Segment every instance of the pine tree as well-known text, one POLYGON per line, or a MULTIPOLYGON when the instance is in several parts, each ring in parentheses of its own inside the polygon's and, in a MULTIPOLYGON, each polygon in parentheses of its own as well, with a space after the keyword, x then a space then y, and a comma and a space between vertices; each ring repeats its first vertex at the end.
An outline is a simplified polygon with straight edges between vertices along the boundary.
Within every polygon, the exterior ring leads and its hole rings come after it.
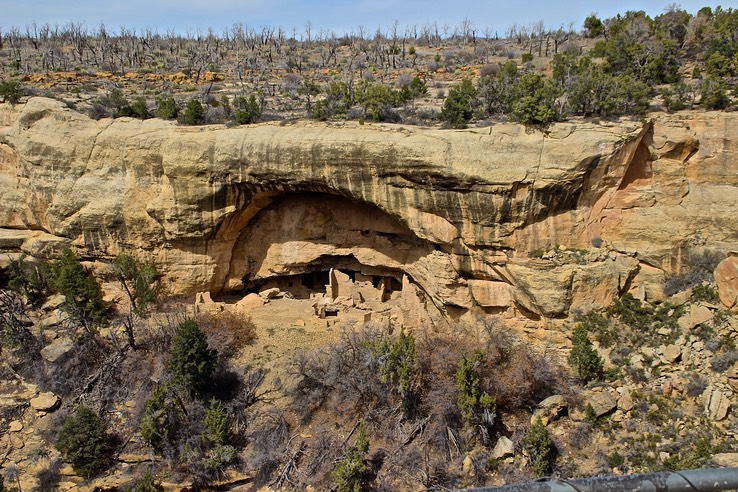
POLYGON ((568 360, 570 366, 574 369, 578 376, 582 381, 587 382, 599 379, 602 375, 603 367, 603 360, 597 352, 588 336, 586 327, 582 324, 578 324, 572 332, 572 349, 569 355, 568 360))
POLYGON ((209 387, 216 368, 218 355, 216 350, 210 349, 205 335, 194 320, 186 320, 177 327, 169 353, 169 359, 167 365, 167 369, 174 378, 175 382, 186 389, 202 395, 209 387))

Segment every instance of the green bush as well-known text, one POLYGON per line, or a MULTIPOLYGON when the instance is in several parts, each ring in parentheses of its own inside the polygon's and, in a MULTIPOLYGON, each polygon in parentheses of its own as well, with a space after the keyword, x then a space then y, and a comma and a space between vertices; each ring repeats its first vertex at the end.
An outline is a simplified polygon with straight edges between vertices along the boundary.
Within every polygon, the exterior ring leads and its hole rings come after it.
POLYGON ((606 456, 606 462, 609 468, 613 469, 614 468, 620 468, 624 465, 625 461, 624 457, 616 451, 614 451, 606 456))
POLYGON ((457 407, 467 424, 472 424, 480 420, 486 425, 491 426, 496 412, 496 403, 494 398, 483 389, 481 376, 479 370, 485 363, 485 356, 478 348, 470 355, 464 355, 459 362, 459 366, 455 374, 458 392, 457 407))
POLYGON ((363 80, 357 85, 356 92, 356 100, 363 108, 365 116, 369 117, 374 121, 386 121, 392 119, 392 113, 391 109, 397 106, 400 102, 399 97, 399 93, 387 85, 380 83, 375 83, 363 80))
POLYGON ((140 423, 140 431, 143 438, 158 452, 162 451, 173 442, 184 415, 183 406, 169 384, 161 384, 154 387, 149 398, 145 403, 144 410, 140 423))
POLYGON ((337 465, 331 475, 336 484, 336 488, 337 492, 361 492, 365 490, 366 474, 368 468, 366 462, 366 455, 370 446, 366 437, 363 423, 359 426, 357 438, 355 444, 347 449, 344 457, 337 465))
POLYGON ((233 107, 235 111, 235 119, 238 124, 250 124, 258 121, 261 116, 262 112, 261 106, 257 100, 255 95, 251 94, 248 99, 242 96, 235 97, 233 101, 233 107))
POLYGON ((557 96, 557 92, 554 84, 551 80, 547 80, 537 73, 527 73, 520 78, 513 92, 513 101, 511 107, 512 116, 517 121, 524 124, 540 124, 544 125, 556 120, 558 115, 555 103, 557 96))
POLYGON ((594 380, 598 380, 602 377, 603 367, 603 361, 593 346, 591 341, 588 336, 586 327, 579 322, 572 333, 572 348, 568 357, 568 361, 570 365, 575 371, 578 377, 585 383, 594 380))
POLYGON ((124 320, 124 326, 130 348, 137 349, 134 334, 134 316, 144 316, 149 306, 156 302, 157 292, 156 286, 157 274, 156 270, 150 262, 140 260, 126 253, 121 253, 113 261, 113 272, 129 299, 130 309, 124 320))
POLYGON ((372 347, 375 356, 379 362, 379 377, 382 383, 390 385, 392 391, 400 395, 406 414, 410 413, 416 404, 415 384, 417 375, 417 356, 414 336, 407 335, 402 330, 399 336, 395 341, 388 337, 384 337, 372 347))
POLYGON ((169 359, 167 363, 167 369, 177 384, 200 395, 204 394, 212 383, 212 378, 216 368, 218 356, 217 351, 210 348, 205 335, 199 328, 197 323, 193 320, 186 320, 178 325, 169 352, 169 359))
POLYGON ((184 112, 180 114, 179 119, 180 123, 187 125, 201 125, 204 121, 205 110, 199 100, 194 99, 189 102, 185 108, 184 112))
POLYGON ((14 79, 9 79, 7 80, 0 80, 0 97, 2 97, 2 102, 7 103, 14 104, 18 102, 23 95, 19 81, 14 79))
POLYGON ((710 437, 702 437, 697 439, 693 442, 689 442, 686 446, 680 446, 679 452, 673 454, 664 461, 664 468, 671 470, 689 470, 702 468, 713 455, 720 451, 713 448, 710 437))
POLYGON ((76 473, 84 478, 90 478, 108 467, 110 460, 109 454, 112 450, 111 440, 106 431, 105 421, 90 409, 86 407, 79 407, 74 414, 67 417, 64 422, 55 447, 61 454, 63 460, 70 463, 76 473))
POLYGON ((157 97, 156 100, 157 107, 154 113, 156 117, 169 120, 175 119, 179 116, 180 109, 173 97, 161 97, 157 97))
POLYGON ((726 109, 731 105, 731 101, 727 91, 727 84, 725 80, 714 76, 708 76, 701 82, 700 91, 701 98, 700 103, 704 108, 712 110, 726 109))
POLYGON ((650 305, 642 303, 639 299, 635 298, 632 294, 626 293, 621 298, 617 299, 613 305, 608 308, 607 313, 618 318, 624 323, 633 328, 642 331, 650 328, 652 323, 653 311, 650 305))
POLYGON ((138 259, 127 253, 120 253, 113 261, 113 272, 129 298, 132 312, 139 316, 145 314, 147 308, 152 304, 156 302, 157 296, 156 282, 157 278, 157 273, 155 268, 151 262, 138 259))
POLYGON ((143 476, 132 484, 130 488, 126 489, 129 492, 159 492, 163 490, 163 488, 159 482, 155 480, 151 472, 148 469, 143 476))
POLYGON ((238 449, 231 445, 219 445, 210 450, 203 459, 202 462, 203 466, 212 474, 218 474, 224 471, 229 466, 235 464, 238 460, 238 449))
POLYGON ((399 93, 399 100, 403 103, 414 102, 416 98, 417 98, 428 93, 428 88, 425 82, 417 76, 414 76, 408 84, 401 86, 399 93))
POLYGON ((671 87, 671 89, 665 89, 661 91, 662 96, 665 108, 670 112, 678 111, 691 108, 694 101, 694 93, 691 87, 681 80, 671 87))
POLYGON ((611 347, 619 341, 620 337, 620 329, 610 322, 610 320, 598 312, 591 311, 585 314, 579 313, 575 314, 575 321, 585 327, 588 333, 592 333, 602 348, 606 348, 611 347))
POLYGON ((592 14, 586 18, 583 25, 584 31, 584 35, 589 38, 593 38, 600 37, 604 32, 604 25, 602 21, 594 14, 592 14))
POLYGON ((51 271, 50 263, 45 262, 35 265, 25 259, 28 257, 24 254, 19 258, 10 260, 7 268, 8 288, 20 294, 32 303, 42 299, 48 290, 47 280, 51 271))
POLYGON ((470 79, 464 79, 462 82, 450 88, 439 117, 440 120, 445 122, 453 128, 461 129, 466 128, 467 124, 471 119, 473 114, 472 102, 477 93, 470 79))
POLYGON ((204 431, 203 436, 206 441, 216 446, 222 446, 230 444, 231 439, 230 430, 230 419, 222 402, 216 399, 212 399, 209 407, 205 410, 204 419, 204 431))
POLYGON ((141 119, 148 119, 152 116, 147 104, 143 97, 139 96, 134 101, 130 106, 131 110, 131 116, 141 119))
POLYGON ((555 449, 550 434, 539 416, 531 426, 523 441, 523 449, 528 458, 529 463, 535 475, 541 477, 549 474, 553 466, 555 458, 555 449))
POLYGON ((64 295, 65 301, 62 308, 87 327, 102 324, 106 321, 106 311, 102 298, 102 292, 100 286, 92 274, 84 268, 75 254, 70 249, 65 249, 60 260, 51 266, 49 285, 54 291, 64 295))

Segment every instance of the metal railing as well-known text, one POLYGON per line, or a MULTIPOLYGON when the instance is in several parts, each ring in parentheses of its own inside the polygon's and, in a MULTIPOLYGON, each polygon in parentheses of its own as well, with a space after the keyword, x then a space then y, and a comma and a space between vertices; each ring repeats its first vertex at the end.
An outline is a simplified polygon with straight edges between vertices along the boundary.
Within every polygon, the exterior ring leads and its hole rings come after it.
POLYGON ((516 484, 497 487, 484 487, 464 490, 468 492, 618 492, 624 491, 641 492, 710 492, 715 491, 738 490, 738 468, 717 468, 713 469, 702 469, 673 472, 668 471, 626 476, 608 476, 585 478, 569 480, 553 479, 523 484, 516 484))

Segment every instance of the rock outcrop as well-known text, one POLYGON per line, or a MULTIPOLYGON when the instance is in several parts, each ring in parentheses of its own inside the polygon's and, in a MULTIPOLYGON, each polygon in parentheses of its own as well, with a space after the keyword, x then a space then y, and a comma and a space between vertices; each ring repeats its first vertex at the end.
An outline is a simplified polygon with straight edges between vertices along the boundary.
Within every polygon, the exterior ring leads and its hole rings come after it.
POLYGON ((738 255, 732 253, 729 257, 723 260, 716 268, 714 274, 720 299, 723 305, 732 310, 738 311, 738 255))
POLYGON ((644 297, 664 295, 651 282, 681 268, 685 253, 692 248, 738 251, 738 225, 733 216, 738 197, 738 117, 729 113, 683 113, 659 116, 653 124, 629 121, 560 123, 542 131, 511 124, 459 131, 347 123, 264 124, 233 128, 219 126, 185 127, 161 120, 105 119, 96 122, 51 99, 31 98, 24 106, 0 106, 0 247, 45 258, 70 245, 89 258, 108 258, 124 249, 141 249, 152 257, 175 293, 218 292, 254 288, 272 277, 307 274, 338 265, 367 275, 406 276, 440 309, 478 307, 491 312, 512 307, 534 316, 561 317, 573 310, 607 305, 613 295, 636 286, 644 297), (568 247, 542 259, 527 258, 532 250, 550 251, 556 244, 568 247))

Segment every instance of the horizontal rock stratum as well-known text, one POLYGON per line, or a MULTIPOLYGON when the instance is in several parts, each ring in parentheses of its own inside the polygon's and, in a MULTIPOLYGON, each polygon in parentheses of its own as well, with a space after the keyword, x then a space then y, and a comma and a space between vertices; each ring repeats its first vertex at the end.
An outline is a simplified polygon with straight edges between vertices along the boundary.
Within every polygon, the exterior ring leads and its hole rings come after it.
POLYGON ((575 309, 598 307, 626 289, 640 289, 645 296, 656 297, 665 272, 678 271, 687 252, 702 248, 723 252, 738 251, 738 116, 731 113, 688 112, 655 116, 653 122, 625 121, 556 123, 543 131, 509 123, 458 131, 405 126, 346 123, 270 123, 230 128, 220 125, 187 127, 160 120, 108 119, 95 121, 50 98, 31 98, 25 105, 0 105, 0 246, 7 250, 20 249, 36 256, 52 256, 63 246, 72 246, 85 257, 105 259, 123 250, 137 250, 155 260, 173 293, 219 292, 243 289, 270 277, 298 274, 336 264, 406 275, 429 296, 436 308, 497 309, 513 306, 535 316, 560 317, 575 309), (582 250, 578 261, 529 259, 531 250, 550 250, 555 244, 582 250))

